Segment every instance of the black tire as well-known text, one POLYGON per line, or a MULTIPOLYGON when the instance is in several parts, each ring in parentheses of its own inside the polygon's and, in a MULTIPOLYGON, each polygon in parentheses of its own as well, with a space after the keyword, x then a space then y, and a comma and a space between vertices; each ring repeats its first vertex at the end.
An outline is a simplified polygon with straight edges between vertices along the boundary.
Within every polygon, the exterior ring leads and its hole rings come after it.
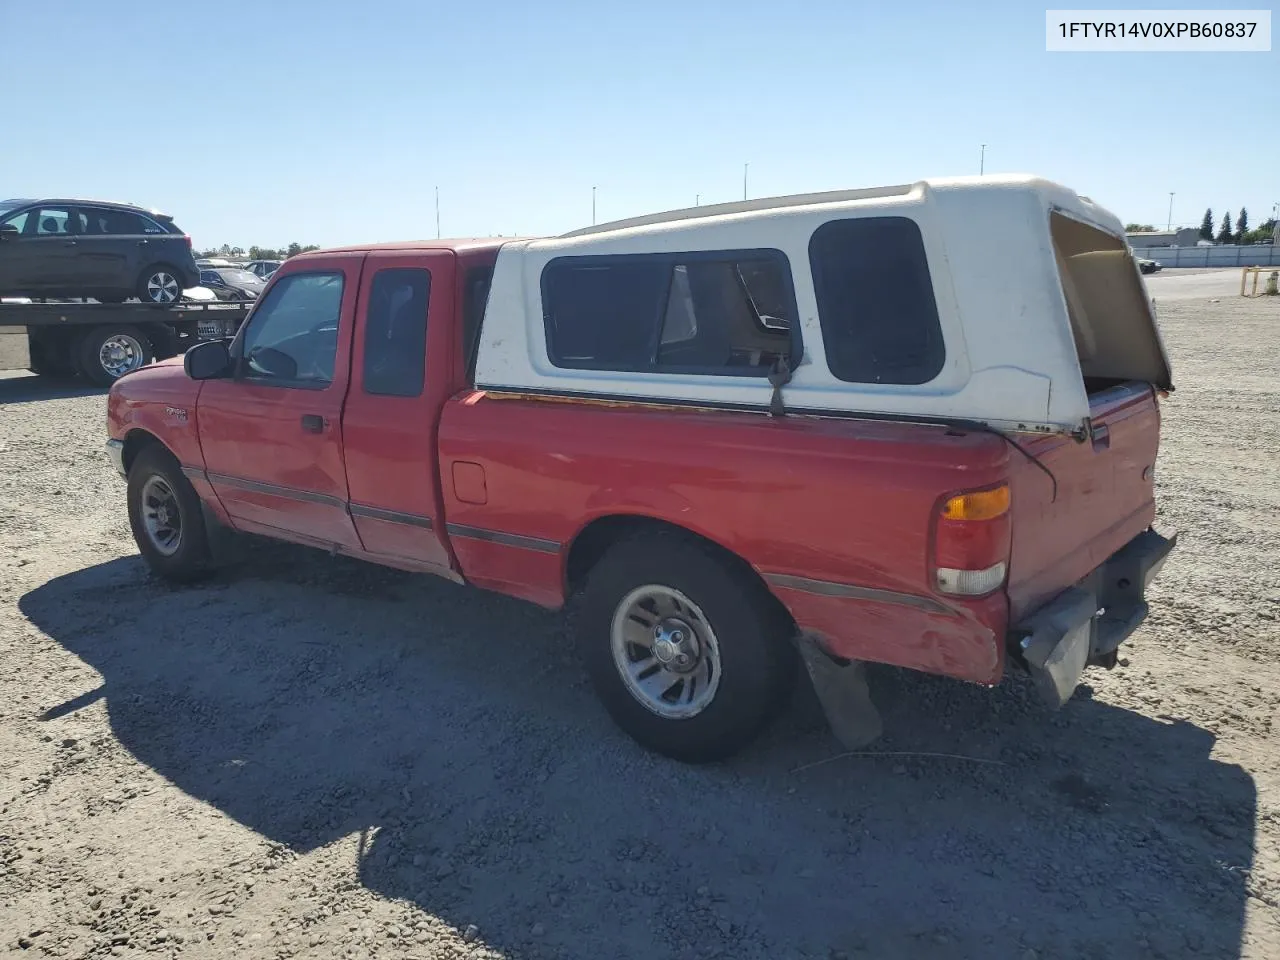
POLYGON ((124 374, 154 361, 155 351, 150 339, 137 327, 126 325, 94 327, 83 334, 75 351, 79 371, 89 381, 100 386, 109 386, 124 374), (111 362, 103 358, 109 355, 117 359, 111 362), (107 348, 109 343, 113 345, 114 349, 107 348))
POLYGON ((29 370, 37 375, 53 379, 73 379, 77 373, 77 365, 73 360, 73 345, 65 336, 55 335, 50 336, 42 333, 28 335, 29 370))
POLYGON ((605 708, 619 727, 646 748, 680 761, 697 763, 727 758, 755 739, 777 712, 795 683, 796 653, 790 641, 791 623, 783 610, 751 574, 692 537, 663 532, 636 536, 612 547, 590 573, 579 616, 578 643, 588 674, 605 708), (708 703, 692 716, 672 718, 658 714, 631 692, 614 655, 612 632, 614 619, 629 594, 648 584, 676 591, 698 608, 684 614, 691 625, 708 626, 718 648, 719 678, 708 703))
POLYGON ((181 301, 183 290, 180 272, 168 264, 158 263, 147 267, 140 275, 135 288, 136 295, 143 303, 156 304, 173 304, 181 301), (159 281, 162 276, 167 277, 169 281, 159 281))
POLYGON ((133 536, 141 554, 153 572, 172 583, 188 583, 199 579, 208 572, 211 557, 207 531, 199 498, 174 457, 166 448, 156 443, 143 449, 133 462, 128 473, 127 492, 128 515, 133 536), (176 505, 179 536, 170 553, 162 543, 165 538, 149 532, 145 514, 163 503, 164 496, 156 497, 166 489, 173 495, 171 501, 162 505, 169 511, 176 505), (143 504, 144 495, 151 500, 151 504, 143 504), (154 477, 160 484, 148 486, 154 477))

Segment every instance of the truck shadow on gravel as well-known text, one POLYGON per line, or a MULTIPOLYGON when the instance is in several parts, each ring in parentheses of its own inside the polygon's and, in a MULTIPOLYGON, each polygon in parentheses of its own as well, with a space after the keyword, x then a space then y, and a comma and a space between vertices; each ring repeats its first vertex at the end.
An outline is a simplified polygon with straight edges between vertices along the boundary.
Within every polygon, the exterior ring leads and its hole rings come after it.
POLYGON ((81 380, 50 378, 31 374, 27 375, 12 375, 0 377, 0 405, 84 397, 100 395, 105 397, 108 392, 107 388, 98 387, 81 380))
POLYGON ((61 577, 23 596, 19 607, 33 623, 101 673, 103 686, 64 704, 40 705, 53 736, 60 718, 104 696, 113 732, 132 754, 175 785, 270 840, 302 853, 356 834, 362 841, 355 868, 364 885, 382 895, 409 901, 514 958, 1109 957, 1240 956, 1257 791, 1246 771, 1211 759, 1214 735, 1189 723, 1157 720, 1082 695, 1059 714, 1048 714, 1016 683, 992 691, 886 669, 873 678, 889 735, 868 754, 841 758, 811 695, 803 692, 764 740, 731 763, 692 769, 646 754, 611 727, 577 666, 564 619, 508 599, 278 544, 261 544, 230 574, 178 591, 149 578, 140 558, 122 558, 61 577))

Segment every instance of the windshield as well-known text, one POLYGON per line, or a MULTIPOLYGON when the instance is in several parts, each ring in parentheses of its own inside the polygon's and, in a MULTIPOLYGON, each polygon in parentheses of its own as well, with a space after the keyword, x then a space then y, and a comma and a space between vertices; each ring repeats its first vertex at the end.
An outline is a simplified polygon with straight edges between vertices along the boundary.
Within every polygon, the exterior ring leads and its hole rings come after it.
POLYGON ((11 199, 7 200, 0 200, 0 216, 29 202, 29 201, 18 199, 11 199))
POLYGON ((261 282, 260 278, 252 272, 241 269, 225 269, 218 271, 223 279, 228 281, 257 283, 261 282))

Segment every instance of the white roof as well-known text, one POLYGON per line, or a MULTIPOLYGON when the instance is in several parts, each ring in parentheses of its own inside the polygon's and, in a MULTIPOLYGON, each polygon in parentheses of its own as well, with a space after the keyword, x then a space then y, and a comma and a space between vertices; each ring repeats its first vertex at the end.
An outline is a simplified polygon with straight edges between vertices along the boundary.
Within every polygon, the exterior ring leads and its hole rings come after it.
POLYGON ((765 378, 559 368, 551 362, 546 346, 539 277, 548 263, 561 256, 614 255, 770 248, 781 252, 790 262, 804 354, 783 394, 789 408, 963 418, 1019 429, 1073 431, 1090 414, 1049 230, 1050 214, 1057 212, 1122 239, 1124 226, 1113 214, 1062 185, 1029 174, 925 179, 910 184, 769 198, 668 211, 594 226, 551 238, 511 241, 500 251, 482 331, 475 376, 480 387, 767 406, 771 391, 765 378), (815 230, 829 219, 894 215, 913 219, 920 228, 946 351, 945 367, 926 384, 853 383, 838 380, 827 365, 810 264, 809 244, 815 230))
POLYGON ((559 239, 604 235, 653 225, 704 224, 748 214, 767 215, 796 208, 818 208, 857 202, 911 198, 922 199, 931 192, 961 192, 975 196, 1023 193, 1049 199, 1066 208, 1081 206, 1097 214, 1096 222, 1101 226, 1122 228, 1120 221, 1091 200, 1058 183, 1030 174, 1002 174, 922 179, 914 183, 779 196, 677 209, 580 228, 561 235, 559 239))

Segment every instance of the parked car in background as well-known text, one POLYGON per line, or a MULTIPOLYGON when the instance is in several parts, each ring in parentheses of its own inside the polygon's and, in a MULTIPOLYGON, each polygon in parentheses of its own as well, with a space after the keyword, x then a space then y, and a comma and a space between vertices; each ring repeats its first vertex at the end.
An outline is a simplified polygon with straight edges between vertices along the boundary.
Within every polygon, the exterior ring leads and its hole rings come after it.
POLYGON ((210 270, 216 267, 238 267, 239 264, 221 257, 202 257, 196 261, 196 266, 203 270, 210 270))
POLYGON ((270 278, 281 265, 282 261, 274 260, 252 260, 245 264, 244 268, 254 273, 264 281, 270 278))
POLYGON ((87 297, 115 304, 134 296, 149 303, 170 304, 180 300, 183 289, 197 285, 199 278, 190 240, 168 215, 128 204, 68 199, 17 199, 0 201, 0 294, 36 297, 87 297))
POLYGON ((1137 256, 1136 260, 1139 266, 1141 273, 1146 274, 1151 274, 1157 272, 1162 269, 1162 264, 1157 261, 1137 256))
POLYGON ((184 290, 182 300, 192 302, 211 302, 219 299, 213 290, 204 286, 195 286, 184 290))
POLYGON ((219 267, 200 270, 199 282, 211 290, 219 300, 255 300, 264 288, 265 284, 256 274, 238 267, 219 267))

